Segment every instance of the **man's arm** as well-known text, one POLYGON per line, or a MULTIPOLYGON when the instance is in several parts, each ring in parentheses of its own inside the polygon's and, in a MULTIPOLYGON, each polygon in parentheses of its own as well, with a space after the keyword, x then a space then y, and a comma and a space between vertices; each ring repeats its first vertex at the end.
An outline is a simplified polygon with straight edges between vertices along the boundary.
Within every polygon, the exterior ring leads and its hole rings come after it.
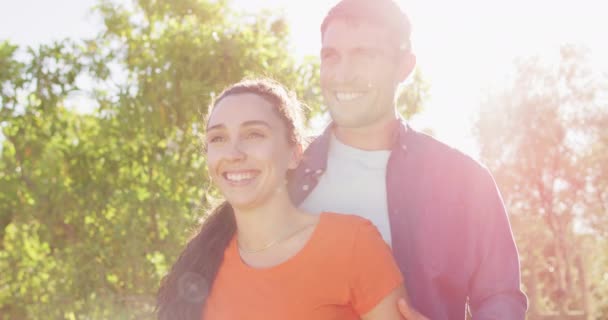
POLYGON ((527 299, 520 287, 520 270, 519 257, 503 201, 495 182, 488 170, 480 170, 473 182, 469 215, 469 222, 477 225, 470 230, 475 230, 473 248, 473 255, 476 267, 471 279, 469 289, 469 302, 472 315, 474 320, 491 319, 524 319, 527 308, 527 299))

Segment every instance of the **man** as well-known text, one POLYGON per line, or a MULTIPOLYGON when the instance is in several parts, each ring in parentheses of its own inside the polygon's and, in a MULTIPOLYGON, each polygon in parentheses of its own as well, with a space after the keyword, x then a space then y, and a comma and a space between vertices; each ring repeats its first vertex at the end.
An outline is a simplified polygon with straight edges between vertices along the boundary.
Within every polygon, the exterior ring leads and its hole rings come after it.
MULTIPOLYGON (((494 181, 487 169, 469 157, 412 128, 399 118, 394 101, 397 88, 411 73, 415 65, 415 57, 410 48, 410 27, 407 17, 392 0, 343 0, 329 11, 321 27, 322 44, 321 57, 321 88, 333 122, 322 135, 312 142, 290 180, 290 192, 295 203, 312 212, 330 211, 360 214, 374 222, 389 245, 403 274, 413 308, 430 319, 464 319, 467 302, 474 319, 524 319, 528 301, 520 289, 519 258, 503 203, 494 181)), ((410 311, 403 309, 404 317, 410 311)))

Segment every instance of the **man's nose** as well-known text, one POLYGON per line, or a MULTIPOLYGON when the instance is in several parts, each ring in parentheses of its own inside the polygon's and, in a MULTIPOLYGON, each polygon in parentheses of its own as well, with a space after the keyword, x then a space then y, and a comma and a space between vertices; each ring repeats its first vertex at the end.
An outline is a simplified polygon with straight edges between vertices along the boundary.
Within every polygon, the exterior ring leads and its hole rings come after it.
POLYGON ((348 56, 340 60, 342 61, 337 62, 333 69, 333 77, 335 82, 339 84, 349 84, 353 82, 356 78, 356 66, 353 62, 348 56))

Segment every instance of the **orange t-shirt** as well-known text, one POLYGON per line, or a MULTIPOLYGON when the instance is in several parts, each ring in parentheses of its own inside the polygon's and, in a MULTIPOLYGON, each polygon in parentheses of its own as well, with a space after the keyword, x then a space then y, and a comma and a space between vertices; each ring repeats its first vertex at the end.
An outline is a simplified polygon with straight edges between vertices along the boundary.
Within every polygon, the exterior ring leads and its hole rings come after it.
POLYGON ((203 312, 204 320, 235 320, 250 319, 254 320, 317 319, 358 319, 373 308, 386 296, 404 282, 402 276, 393 258, 391 251, 374 225, 369 221, 358 216, 329 213, 322 213, 319 221, 308 242, 297 254, 281 264, 267 268, 253 268, 244 263, 240 257, 235 237, 225 251, 224 258, 203 312))

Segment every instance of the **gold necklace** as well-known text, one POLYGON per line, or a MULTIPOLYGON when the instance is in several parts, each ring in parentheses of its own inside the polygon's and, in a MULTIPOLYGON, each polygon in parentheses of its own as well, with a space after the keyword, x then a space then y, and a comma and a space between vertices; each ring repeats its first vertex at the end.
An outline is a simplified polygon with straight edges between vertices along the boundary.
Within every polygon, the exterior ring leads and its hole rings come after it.
POLYGON ((258 253, 264 251, 277 244, 288 240, 292 238, 296 235, 308 228, 315 225, 315 224, 304 225, 303 227, 296 230, 292 233, 282 238, 277 239, 267 244, 263 247, 259 249, 256 249, 252 250, 243 248, 239 241, 237 236, 237 244, 240 251, 246 253, 252 254, 253 253, 258 253))

